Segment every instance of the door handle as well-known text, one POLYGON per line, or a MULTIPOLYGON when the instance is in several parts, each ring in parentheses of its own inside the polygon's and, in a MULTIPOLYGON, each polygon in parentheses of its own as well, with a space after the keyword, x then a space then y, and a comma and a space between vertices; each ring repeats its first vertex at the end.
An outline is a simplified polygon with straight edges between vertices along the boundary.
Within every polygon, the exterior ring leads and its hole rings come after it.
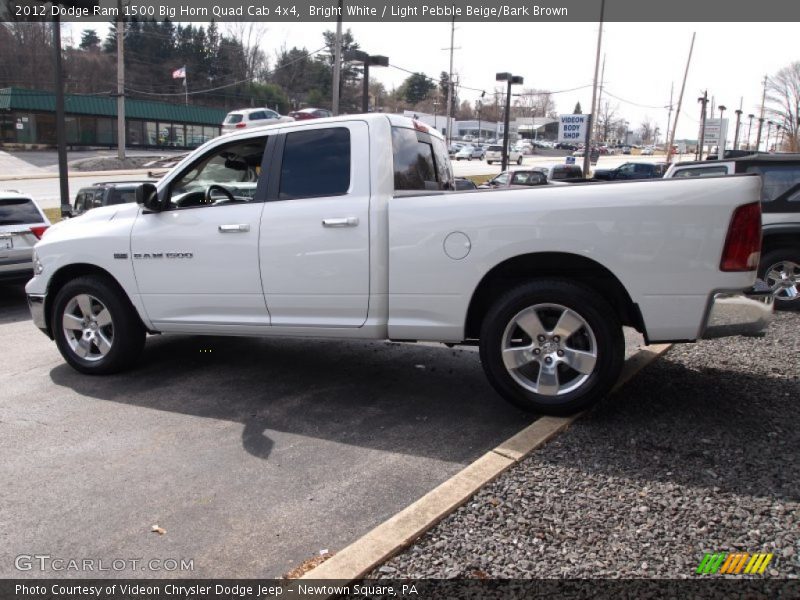
POLYGON ((359 221, 358 217, 344 217, 342 218, 333 218, 323 219, 322 223, 323 227, 354 227, 358 225, 359 221))
POLYGON ((219 225, 217 230, 221 233, 238 233, 249 232, 250 228, 249 224, 227 224, 223 225, 219 225))

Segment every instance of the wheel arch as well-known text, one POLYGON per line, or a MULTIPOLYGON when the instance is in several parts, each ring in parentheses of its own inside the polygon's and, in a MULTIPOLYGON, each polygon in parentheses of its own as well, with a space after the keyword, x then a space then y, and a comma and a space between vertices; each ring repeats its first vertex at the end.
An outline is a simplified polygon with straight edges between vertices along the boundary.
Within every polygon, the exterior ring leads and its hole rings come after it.
POLYGON ((45 300, 44 310, 47 333, 53 340, 52 317, 53 304, 60 290, 69 282, 77 278, 87 276, 96 276, 103 279, 114 287, 128 303, 131 309, 145 328, 147 329, 138 311, 124 289, 110 272, 103 268, 89 263, 74 263, 59 268, 51 277, 48 283, 47 294, 45 300))
POLYGON ((614 309, 622 324, 633 327, 647 338, 646 330, 639 307, 633 301, 626 288, 610 270, 595 260, 576 254, 560 252, 541 252, 515 256, 500 263, 484 275, 473 294, 468 307, 465 325, 465 338, 470 339, 478 339, 482 321, 496 298, 512 287, 538 278, 557 279, 568 279, 592 289, 601 295, 614 309))

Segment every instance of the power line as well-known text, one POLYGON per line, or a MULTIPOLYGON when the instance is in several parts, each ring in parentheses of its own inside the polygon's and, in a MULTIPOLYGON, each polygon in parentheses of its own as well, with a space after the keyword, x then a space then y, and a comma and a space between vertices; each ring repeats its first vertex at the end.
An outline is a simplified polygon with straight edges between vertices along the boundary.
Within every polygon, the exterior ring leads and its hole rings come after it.
POLYGON ((647 105, 638 103, 619 97, 610 92, 607 89, 603 91, 605 94, 625 103, 642 108, 659 109, 664 109, 669 108, 669 104, 661 105, 647 105))

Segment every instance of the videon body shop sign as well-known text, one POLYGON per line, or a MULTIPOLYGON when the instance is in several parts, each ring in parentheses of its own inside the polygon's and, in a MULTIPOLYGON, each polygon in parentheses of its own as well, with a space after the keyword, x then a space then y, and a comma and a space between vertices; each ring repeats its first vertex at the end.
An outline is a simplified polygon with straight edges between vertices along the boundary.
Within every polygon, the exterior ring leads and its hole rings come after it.
POLYGON ((585 140, 589 119, 589 115, 581 114, 570 114, 566 115, 559 115, 559 127, 558 142, 579 142, 585 140))

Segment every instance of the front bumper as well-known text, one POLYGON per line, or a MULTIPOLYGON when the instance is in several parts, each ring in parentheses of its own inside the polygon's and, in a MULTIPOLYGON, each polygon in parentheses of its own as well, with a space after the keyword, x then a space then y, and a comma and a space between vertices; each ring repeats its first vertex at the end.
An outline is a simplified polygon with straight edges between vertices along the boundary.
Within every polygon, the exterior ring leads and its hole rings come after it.
POLYGON ((46 295, 42 294, 27 294, 27 301, 34 325, 49 336, 49 332, 47 328, 45 313, 45 303, 46 295))
POLYGON ((701 339, 709 339, 732 336, 763 336, 773 316, 773 295, 769 288, 760 281, 752 288, 741 293, 718 293, 713 295, 701 339))

